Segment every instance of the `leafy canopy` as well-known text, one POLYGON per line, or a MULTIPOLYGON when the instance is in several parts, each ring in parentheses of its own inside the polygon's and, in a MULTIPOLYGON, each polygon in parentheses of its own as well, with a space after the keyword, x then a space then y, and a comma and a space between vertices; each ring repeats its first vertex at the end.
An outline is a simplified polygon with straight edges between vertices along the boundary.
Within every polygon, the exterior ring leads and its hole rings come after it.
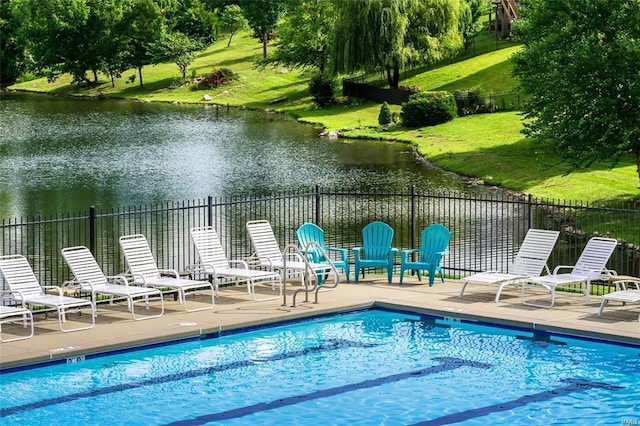
POLYGON ((285 4, 280 0, 240 0, 240 6, 249 25, 257 35, 261 37, 263 46, 263 57, 267 58, 267 44, 270 36, 276 27, 281 13, 285 4))
POLYGON ((287 12, 283 17, 278 27, 278 35, 275 52, 265 59, 259 62, 259 66, 270 64, 274 66, 282 65, 292 68, 300 67, 304 69, 315 68, 322 74, 327 67, 336 17, 332 0, 311 1, 305 0, 289 0, 287 12))
POLYGON ((640 5, 638 0, 583 0, 578 2, 549 0, 528 0, 523 3, 524 19, 515 26, 516 35, 523 41, 524 48, 514 56, 514 73, 519 79, 522 90, 530 96, 524 107, 526 122, 524 130, 525 134, 549 145, 556 154, 569 161, 573 167, 586 167, 597 161, 610 160, 613 164, 630 150, 635 155, 640 177, 640 5))

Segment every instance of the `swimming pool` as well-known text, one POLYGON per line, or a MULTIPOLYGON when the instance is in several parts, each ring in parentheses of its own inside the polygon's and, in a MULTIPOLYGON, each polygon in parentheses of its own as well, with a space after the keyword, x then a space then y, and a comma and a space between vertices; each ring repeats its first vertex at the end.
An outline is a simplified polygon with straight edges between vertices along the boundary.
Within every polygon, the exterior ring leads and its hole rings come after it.
POLYGON ((608 344, 557 335, 540 335, 526 330, 497 328, 481 324, 401 312, 367 310, 201 340, 194 340, 102 356, 87 357, 79 362, 4 372, 0 377, 0 424, 116 424, 163 425, 235 424, 428 425, 459 423, 472 424, 637 424, 640 419, 640 360, 638 347, 608 344))

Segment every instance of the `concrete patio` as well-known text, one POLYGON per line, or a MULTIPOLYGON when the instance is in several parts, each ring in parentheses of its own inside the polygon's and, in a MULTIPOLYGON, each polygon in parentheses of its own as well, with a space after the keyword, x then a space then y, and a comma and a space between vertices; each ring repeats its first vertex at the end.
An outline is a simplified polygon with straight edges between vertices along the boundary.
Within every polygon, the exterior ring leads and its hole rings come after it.
MULTIPOLYGON (((493 302, 497 286, 468 285, 463 298, 458 297, 461 285, 457 280, 436 281, 433 288, 413 277, 406 277, 402 287, 396 281, 388 285, 384 275, 369 275, 358 284, 341 283, 335 290, 320 292, 318 305, 313 303, 313 294, 306 303, 303 294, 298 294, 295 307, 291 307, 293 291, 301 287, 289 284, 287 288, 287 305, 283 306, 282 299, 262 302, 253 302, 244 285, 222 288, 213 310, 188 313, 170 296, 165 296, 165 315, 159 318, 135 322, 123 302, 112 304, 99 304, 95 327, 90 330, 67 333, 59 332, 57 319, 53 316, 35 315, 35 335, 30 339, 0 344, 0 369, 58 359, 65 359, 120 348, 207 334, 287 320, 377 306, 400 309, 429 314, 495 323, 603 339, 640 345, 640 324, 637 320, 640 307, 632 305, 623 306, 619 303, 608 303, 601 317, 597 316, 601 298, 592 296, 588 305, 584 304, 584 296, 580 294, 556 292, 556 305, 550 309, 530 307, 521 304, 519 288, 506 287, 498 303, 493 302)), ((190 307, 196 307, 199 302, 206 303, 208 296, 204 294, 189 299, 190 307)), ((4 325, 3 337, 10 337, 11 327, 22 327, 18 325, 4 325)), ((68 327, 78 321, 78 314, 69 314, 68 327)), ((540 292, 540 299, 548 299, 548 294, 540 292)), ((266 288, 260 291, 266 294, 272 290, 266 288)), ((86 314, 80 320, 87 322, 86 314)))

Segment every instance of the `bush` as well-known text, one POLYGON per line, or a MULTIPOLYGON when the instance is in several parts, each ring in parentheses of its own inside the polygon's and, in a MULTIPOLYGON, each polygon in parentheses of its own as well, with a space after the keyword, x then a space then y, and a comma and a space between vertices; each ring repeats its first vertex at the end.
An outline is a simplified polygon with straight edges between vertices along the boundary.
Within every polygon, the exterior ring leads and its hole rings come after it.
POLYGON ((454 91, 454 96, 457 107, 457 116, 463 116, 477 113, 486 112, 486 102, 483 90, 479 86, 471 89, 463 89, 454 91))
POLYGON ((231 70, 227 68, 221 68, 216 70, 215 69, 208 75, 198 82, 195 87, 198 89, 205 89, 216 88, 221 85, 227 84, 232 81, 238 79, 238 76, 231 70))
POLYGON ((386 101, 382 104, 378 118, 378 123, 381 125, 385 125, 389 124, 393 122, 393 116, 390 108, 387 102, 386 101))
POLYGON ((311 77, 309 84, 309 89, 313 100, 318 108, 333 104, 336 102, 334 95, 337 88, 337 80, 322 73, 318 73, 311 77))
POLYGON ((402 104, 401 117, 403 125, 407 127, 419 127, 436 125, 450 121, 456 116, 457 109, 454 97, 450 92, 422 92, 411 95, 408 101, 402 104))

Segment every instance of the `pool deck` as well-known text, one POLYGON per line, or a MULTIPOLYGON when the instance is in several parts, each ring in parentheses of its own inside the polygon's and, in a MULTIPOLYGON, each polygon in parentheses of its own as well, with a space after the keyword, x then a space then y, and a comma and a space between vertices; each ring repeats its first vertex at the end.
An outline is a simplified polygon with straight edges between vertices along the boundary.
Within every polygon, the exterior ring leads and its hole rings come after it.
MULTIPOLYGON (((66 333, 60 332, 55 315, 35 315, 35 335, 30 339, 0 344, 0 369, 74 357, 116 349, 213 333, 318 315, 372 307, 394 308, 441 316, 480 321, 596 338, 640 345, 640 324, 637 320, 640 306, 611 302, 606 306, 601 317, 597 316, 601 298, 593 295, 585 306, 583 294, 556 292, 555 307, 548 309, 521 305, 520 290, 514 287, 505 287, 498 303, 493 302, 497 286, 468 285, 462 298, 457 297, 462 284, 456 280, 448 280, 443 284, 438 278, 433 288, 413 277, 406 277, 401 287, 396 276, 392 284, 388 284, 383 275, 369 275, 357 284, 341 283, 335 290, 319 292, 319 304, 313 304, 313 295, 309 295, 309 302, 304 302, 304 294, 298 294, 295 307, 291 307, 293 291, 301 287, 287 284, 287 305, 283 306, 282 299, 256 302, 252 301, 244 285, 221 288, 213 310, 187 313, 171 296, 165 296, 165 313, 162 317, 141 321, 134 321, 126 310, 126 303, 99 304, 95 328, 88 330, 66 333)), ((189 299, 190 307, 196 307, 208 298, 203 294, 189 299)), ((78 314, 70 314, 67 323, 68 328, 79 323, 78 314)), ((540 293, 540 303, 548 302, 548 293, 540 293)), ((18 325, 3 325, 3 332, 11 332, 10 328, 18 325)), ((86 321, 88 316, 83 314, 80 321, 86 321)), ((264 295, 271 290, 262 288, 264 295)))

